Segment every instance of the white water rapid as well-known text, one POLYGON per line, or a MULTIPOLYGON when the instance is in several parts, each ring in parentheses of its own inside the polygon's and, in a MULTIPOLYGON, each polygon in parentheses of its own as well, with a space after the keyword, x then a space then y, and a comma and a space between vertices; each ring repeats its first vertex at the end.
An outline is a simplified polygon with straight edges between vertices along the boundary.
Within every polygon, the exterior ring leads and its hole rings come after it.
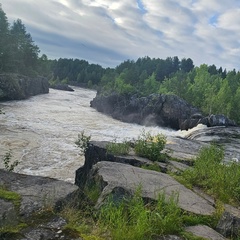
POLYGON ((2 159, 5 153, 10 149, 12 153, 12 161, 19 159, 20 163, 15 170, 16 172, 34 175, 38 175, 51 177, 67 181, 74 182, 75 170, 84 164, 84 158, 79 155, 79 150, 74 143, 77 139, 79 133, 83 130, 86 135, 91 135, 91 140, 112 140, 116 139, 118 141, 135 138, 140 134, 143 129, 154 134, 161 133, 170 137, 181 134, 179 132, 158 127, 144 127, 139 125, 120 122, 98 112, 94 109, 90 107, 90 102, 96 95, 95 91, 88 90, 74 87, 75 92, 69 92, 50 89, 49 94, 40 95, 32 97, 26 100, 16 101, 1 102, 0 107, 5 114, 0 114, 0 168, 4 168, 2 159))

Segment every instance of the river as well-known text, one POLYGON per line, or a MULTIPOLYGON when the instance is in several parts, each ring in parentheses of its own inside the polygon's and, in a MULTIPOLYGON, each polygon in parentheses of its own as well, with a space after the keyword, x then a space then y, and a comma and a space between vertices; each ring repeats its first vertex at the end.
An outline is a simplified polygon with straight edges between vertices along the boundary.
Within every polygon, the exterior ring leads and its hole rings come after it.
MULTIPOLYGON (((115 140, 119 141, 127 139, 137 138, 143 129, 154 134, 162 133, 168 137, 180 136, 182 132, 158 127, 145 127, 134 124, 124 123, 102 114, 90 107, 90 102, 96 95, 95 91, 74 87, 75 92, 70 92, 51 89, 49 94, 40 95, 32 97, 26 100, 1 102, 0 107, 5 114, 0 114, 0 160, 1 160, 6 152, 11 150, 12 154, 12 161, 19 160, 20 162, 15 171, 21 173, 51 177, 71 182, 74 182, 75 170, 84 164, 84 157, 79 155, 79 150, 75 144, 79 133, 84 130, 84 133, 91 136, 91 140, 115 140)), ((4 168, 3 161, 0 162, 0 168, 4 168)))

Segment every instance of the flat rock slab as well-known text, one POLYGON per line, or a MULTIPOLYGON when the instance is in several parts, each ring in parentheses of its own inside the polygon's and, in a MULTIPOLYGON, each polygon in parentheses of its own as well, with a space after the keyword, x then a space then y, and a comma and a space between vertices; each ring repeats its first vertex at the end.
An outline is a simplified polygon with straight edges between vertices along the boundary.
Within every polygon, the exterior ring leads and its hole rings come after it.
POLYGON ((124 164, 113 162, 107 162, 103 161, 96 164, 91 171, 89 177, 89 181, 95 181, 102 186, 102 191, 101 195, 97 204, 101 204, 107 196, 113 192, 117 189, 122 189, 127 192, 131 193, 131 194, 135 192, 137 188, 141 187, 142 194, 143 198, 157 200, 159 193, 165 192, 167 198, 174 194, 178 194, 179 201, 178 203, 180 207, 184 210, 197 214, 206 215, 211 215, 214 213, 215 209, 209 202, 184 186, 182 185, 170 176, 166 174, 154 171, 144 169, 124 164))
POLYGON ((192 233, 193 235, 207 239, 214 240, 226 240, 228 239, 224 237, 220 234, 211 228, 207 226, 203 225, 195 225, 197 226, 192 226, 185 228, 185 231, 192 233))
POLYGON ((10 172, 5 171, 0 169, 0 186, 4 186, 7 190, 18 193, 21 197, 21 202, 19 212, 20 217, 27 217, 34 212, 42 209, 43 208, 52 207, 56 207, 62 201, 66 199, 78 189, 78 187, 70 183, 50 178, 37 176, 32 176, 10 172))

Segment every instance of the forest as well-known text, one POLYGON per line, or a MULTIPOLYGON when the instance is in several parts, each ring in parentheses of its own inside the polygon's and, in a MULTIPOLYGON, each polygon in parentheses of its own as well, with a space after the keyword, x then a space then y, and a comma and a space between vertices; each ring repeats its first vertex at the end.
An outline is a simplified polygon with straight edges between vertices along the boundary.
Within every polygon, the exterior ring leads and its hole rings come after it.
POLYGON ((5 72, 16 73, 31 76, 41 75, 47 77, 50 84, 61 83, 97 89, 100 94, 109 94, 113 92, 121 94, 144 96, 155 93, 164 94, 174 94, 184 99, 188 102, 202 110, 204 114, 223 114, 240 124, 240 114, 238 110, 240 107, 240 72, 234 69, 229 71, 221 67, 217 68, 214 64, 212 65, 203 64, 199 66, 195 66, 191 58, 184 58, 180 59, 176 56, 164 59, 158 58, 151 58, 147 56, 141 57, 136 60, 126 60, 114 68, 104 68, 98 64, 94 64, 82 59, 69 59, 63 58, 51 60, 44 54, 40 55, 40 49, 34 42, 31 36, 27 31, 23 22, 19 19, 10 24, 5 13, 0 6, 0 74, 5 72))

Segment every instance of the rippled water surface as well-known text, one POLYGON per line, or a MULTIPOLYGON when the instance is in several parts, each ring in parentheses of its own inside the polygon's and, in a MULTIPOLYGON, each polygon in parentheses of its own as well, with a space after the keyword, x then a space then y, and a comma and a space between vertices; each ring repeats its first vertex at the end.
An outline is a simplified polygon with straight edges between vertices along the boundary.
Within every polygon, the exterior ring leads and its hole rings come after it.
MULTIPOLYGON (((50 89, 50 93, 32 97, 26 100, 19 101, 1 102, 0 107, 6 113, 0 116, 0 159, 10 149, 13 155, 13 160, 20 160, 20 164, 15 171, 22 173, 52 177, 72 182, 74 182, 75 170, 81 166, 84 160, 74 143, 79 133, 84 130, 86 135, 91 135, 91 140, 119 140, 136 138, 143 130, 143 126, 120 122, 98 112, 90 107, 90 102, 96 95, 95 91, 78 88, 74 88, 75 92, 69 92, 50 89)), ((169 137, 179 135, 180 133, 172 130, 155 127, 145 127, 146 130, 154 133, 162 133, 169 137)), ((0 167, 3 168, 3 164, 0 160, 0 167)))

